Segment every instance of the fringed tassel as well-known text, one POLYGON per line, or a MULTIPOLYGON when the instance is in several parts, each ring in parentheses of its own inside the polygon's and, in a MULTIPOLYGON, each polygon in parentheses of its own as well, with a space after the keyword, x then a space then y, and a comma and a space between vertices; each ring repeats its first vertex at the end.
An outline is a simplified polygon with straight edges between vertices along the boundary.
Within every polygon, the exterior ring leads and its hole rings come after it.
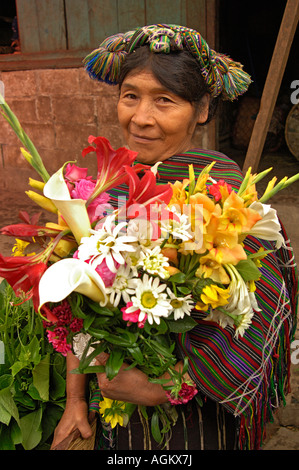
POLYGON ((127 53, 125 50, 126 36, 122 34, 117 34, 106 39, 99 47, 93 51, 83 60, 83 64, 87 72, 91 78, 111 84, 117 84, 119 77, 121 66, 127 53))
POLYGON ((280 404, 286 405, 285 395, 290 391, 290 334, 287 322, 282 325, 280 332, 279 339, 275 352, 273 350, 273 358, 271 362, 271 372, 268 378, 269 383, 265 378, 261 391, 254 401, 240 417, 239 442, 239 446, 240 450, 259 450, 263 445, 266 435, 266 424, 274 421, 274 415, 280 404))

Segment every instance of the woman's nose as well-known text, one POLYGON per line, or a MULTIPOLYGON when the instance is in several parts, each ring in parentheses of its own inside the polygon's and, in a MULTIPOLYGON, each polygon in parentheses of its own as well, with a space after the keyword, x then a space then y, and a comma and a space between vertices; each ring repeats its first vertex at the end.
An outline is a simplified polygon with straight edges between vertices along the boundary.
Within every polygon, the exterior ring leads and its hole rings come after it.
POLYGON ((155 122, 153 110, 151 105, 149 102, 141 100, 136 106, 133 114, 131 120, 136 126, 141 127, 150 126, 154 124, 155 122))

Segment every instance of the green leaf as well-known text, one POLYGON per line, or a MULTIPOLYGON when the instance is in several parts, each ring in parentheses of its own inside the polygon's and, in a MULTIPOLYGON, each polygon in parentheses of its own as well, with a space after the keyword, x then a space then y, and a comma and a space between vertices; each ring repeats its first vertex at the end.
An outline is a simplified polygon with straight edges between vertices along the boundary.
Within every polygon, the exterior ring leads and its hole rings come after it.
POLYGON ((252 280, 255 281, 259 279, 261 275, 260 271, 256 265, 252 260, 247 258, 246 260, 241 260, 235 267, 238 271, 242 277, 245 282, 252 280))
POLYGON ((87 316, 86 317, 83 322, 83 326, 86 331, 87 331, 89 327, 90 327, 94 320, 96 316, 96 314, 94 313, 92 313, 87 316))
POLYGON ((22 433, 20 428, 16 421, 12 421, 10 425, 10 429, 11 437, 12 440, 15 445, 20 444, 22 441, 22 433))
POLYGON ((20 420, 20 426, 22 433, 23 438, 22 440, 22 444, 25 450, 31 450, 38 445, 41 439, 42 435, 41 424, 42 414, 42 410, 41 406, 38 410, 34 411, 23 416, 20 420))
POLYGON ((107 307, 103 307, 99 305, 99 303, 91 301, 92 300, 86 300, 86 302, 89 308, 94 312, 101 315, 112 316, 114 316, 114 310, 118 310, 116 309, 111 309, 107 307))
POLYGON ((184 295, 187 295, 191 293, 192 292, 190 288, 183 286, 179 286, 178 285, 177 290, 180 292, 184 295))
POLYGON ((136 360, 139 365, 143 364, 144 360, 144 357, 141 350, 140 350, 139 346, 134 346, 136 347, 128 348, 128 351, 132 357, 132 358, 136 360))
POLYGON ((142 415, 147 421, 148 419, 147 407, 143 405, 138 405, 138 408, 142 415))
POLYGON ((103 330, 97 330, 93 328, 89 328, 89 334, 93 337, 97 339, 106 339, 109 335, 109 333, 107 331, 103 330))
POLYGON ((7 374, 2 374, 4 375, 0 376, 0 390, 7 388, 11 386, 13 382, 13 377, 11 375, 7 374))
POLYGON ((54 356, 53 364, 51 372, 52 372, 50 382, 50 388, 49 390, 51 399, 56 400, 65 396, 66 385, 65 374, 65 362, 60 354, 54 356))
POLYGON ((0 450, 15 450, 15 445, 11 436, 11 432, 10 427, 2 425, 0 425, 0 450))
POLYGON ((109 334, 109 335, 105 337, 105 339, 106 341, 115 345, 125 347, 129 347, 133 345, 134 343, 134 342, 128 339, 123 338, 113 334, 109 334))
POLYGON ((118 373, 124 361, 125 353, 125 351, 121 349, 117 348, 116 348, 112 350, 106 363, 105 370, 107 376, 109 380, 112 380, 118 373))
POLYGON ((53 434, 56 427, 61 417, 64 410, 61 407, 54 404, 49 403, 46 407, 43 413, 42 420, 42 440, 40 444, 47 441, 51 436, 53 434))
POLYGON ((35 386, 39 393, 41 400, 45 401, 49 401, 49 387, 50 379, 49 375, 50 371, 50 354, 47 354, 35 367, 32 372, 33 380, 33 385, 35 386))
POLYGON ((105 371, 105 366, 96 365, 94 366, 88 366, 83 369, 77 368, 74 369, 70 371, 70 373, 75 374, 80 374, 85 373, 83 374, 94 373, 104 373, 105 371))
POLYGON ((197 325, 197 322, 190 316, 185 315, 183 319, 173 320, 168 320, 168 324, 170 332, 175 333, 183 333, 192 329, 197 325))
POLYGON ((40 345, 39 341, 35 335, 28 345, 22 347, 19 357, 19 361, 24 363, 28 365, 32 363, 36 365, 40 362, 41 358, 41 356, 39 352, 40 350, 40 345))
POLYGON ((177 273, 170 277, 169 277, 168 281, 170 282, 177 283, 184 283, 186 279, 186 275, 183 273, 177 273))
POLYGON ((162 335, 166 333, 168 330, 168 320, 167 318, 167 322, 162 318, 160 318, 160 324, 154 323, 152 325, 147 321, 144 326, 144 331, 150 335, 150 336, 158 334, 162 335))
POLYGON ((4 424, 8 425, 12 416, 19 424, 19 413, 16 405, 13 398, 11 391, 9 387, 6 388, 1 390, 0 391, 0 422, 4 423, 4 424))
POLYGON ((157 411, 155 411, 152 416, 151 421, 151 430, 153 437, 157 443, 160 443, 162 441, 162 437, 159 426, 159 416, 157 411))
POLYGON ((16 361, 11 367, 12 375, 13 377, 17 375, 22 369, 28 366, 28 362, 26 362, 16 361))

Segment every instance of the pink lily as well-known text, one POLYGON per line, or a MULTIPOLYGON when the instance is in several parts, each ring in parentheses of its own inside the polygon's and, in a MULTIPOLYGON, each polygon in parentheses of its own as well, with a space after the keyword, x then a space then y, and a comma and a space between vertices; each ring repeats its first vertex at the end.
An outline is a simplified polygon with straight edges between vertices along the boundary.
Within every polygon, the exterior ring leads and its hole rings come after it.
POLYGON ((101 193, 107 191, 112 188, 124 183, 127 183, 128 179, 126 168, 131 168, 132 172, 136 173, 149 167, 141 164, 137 164, 133 167, 129 166, 136 160, 137 153, 124 147, 114 150, 107 139, 103 137, 99 137, 89 136, 88 140, 90 144, 95 144, 89 146, 82 151, 83 158, 90 152, 96 152, 97 158, 98 170, 96 186, 94 191, 87 202, 87 205, 101 193))

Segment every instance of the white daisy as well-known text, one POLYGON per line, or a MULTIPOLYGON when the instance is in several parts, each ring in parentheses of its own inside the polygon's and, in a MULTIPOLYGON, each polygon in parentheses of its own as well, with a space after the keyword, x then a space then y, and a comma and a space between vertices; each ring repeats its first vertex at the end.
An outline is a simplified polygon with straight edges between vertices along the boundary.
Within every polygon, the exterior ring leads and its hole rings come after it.
POLYGON ((152 249, 146 249, 140 253, 140 258, 138 264, 138 266, 142 267, 144 270, 150 274, 157 275, 164 279, 170 276, 166 268, 169 267, 168 258, 164 256, 161 252, 161 247, 157 246, 152 249))
POLYGON ((136 237, 126 235, 120 232, 123 230, 127 223, 123 222, 115 226, 115 215, 107 216, 105 223, 97 230, 91 230, 92 235, 89 237, 84 237, 81 239, 81 243, 78 249, 78 258, 81 260, 86 261, 91 259, 91 265, 95 267, 100 264, 105 259, 108 267, 112 272, 116 272, 115 262, 123 265, 125 262, 122 252, 134 252, 136 249, 134 245, 137 241, 136 237))
POLYGON ((194 307, 194 303, 192 300, 192 296, 191 294, 184 297, 178 297, 168 288, 167 287, 167 291, 169 298, 170 296, 170 303, 172 308, 172 312, 174 312, 174 320, 177 320, 181 318, 184 318, 185 315, 190 315, 191 312, 194 307))
POLYGON ((172 308, 165 292, 166 284, 160 284, 160 281, 158 277, 154 278, 144 274, 142 279, 138 279, 135 295, 131 297, 133 305, 127 309, 127 314, 131 311, 136 311, 136 308, 140 309, 139 322, 143 321, 146 315, 150 325, 154 322, 158 324, 160 323, 160 317, 167 317, 170 315, 172 308))
POLYGON ((130 266, 125 265, 121 265, 118 270, 112 286, 106 289, 107 294, 110 294, 110 303, 115 307, 117 307, 121 299, 122 298, 126 304, 131 300, 130 296, 134 294, 138 279, 133 277, 134 274, 130 268, 130 266))

